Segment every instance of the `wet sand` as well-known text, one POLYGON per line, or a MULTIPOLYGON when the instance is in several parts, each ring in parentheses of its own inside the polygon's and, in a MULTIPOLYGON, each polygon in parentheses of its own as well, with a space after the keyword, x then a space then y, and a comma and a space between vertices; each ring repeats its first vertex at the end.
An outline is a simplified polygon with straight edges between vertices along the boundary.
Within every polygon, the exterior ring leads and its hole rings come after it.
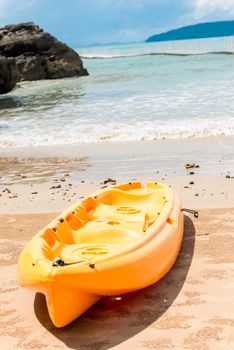
POLYGON ((228 350, 234 348, 234 275, 233 270, 234 258, 233 254, 234 246, 233 226, 234 222, 234 209, 205 209, 200 211, 200 216, 198 220, 186 216, 183 245, 176 263, 171 271, 160 281, 154 285, 138 292, 122 296, 120 300, 113 298, 104 298, 81 317, 68 326, 62 329, 57 329, 52 325, 47 312, 43 295, 33 293, 18 286, 16 274, 18 254, 28 239, 40 228, 50 221, 57 214, 16 214, 0 215, 1 263, 1 287, 0 291, 1 321, 0 328, 2 349, 79 349, 83 350, 128 349, 182 349, 211 350, 215 349, 228 350))
POLYGON ((134 180, 164 182, 171 186, 179 193, 184 206, 203 208, 224 208, 233 206, 234 190, 234 159, 233 155, 234 139, 227 137, 219 137, 217 138, 180 140, 164 140, 152 142, 113 144, 106 143, 91 145, 71 145, 44 147, 35 147, 24 149, 1 149, 0 154, 0 197, 1 201, 0 212, 9 213, 49 212, 60 211, 81 198, 111 183, 103 183, 109 178, 114 179, 117 183, 128 182, 134 180), (186 169, 185 164, 195 164, 194 168, 186 169))

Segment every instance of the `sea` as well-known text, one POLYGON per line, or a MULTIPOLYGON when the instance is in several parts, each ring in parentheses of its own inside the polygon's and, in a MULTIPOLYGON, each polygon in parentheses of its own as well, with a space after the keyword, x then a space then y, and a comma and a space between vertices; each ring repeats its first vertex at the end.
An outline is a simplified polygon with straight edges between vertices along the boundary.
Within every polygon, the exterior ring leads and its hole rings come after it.
POLYGON ((200 138, 223 135, 234 135, 234 37, 225 38, 159 43, 147 43, 83 48, 77 49, 90 75, 85 77, 54 80, 45 80, 19 83, 17 88, 10 93, 0 97, 0 148, 13 147, 31 147, 41 145, 58 145, 88 143, 103 143, 168 139, 200 138))

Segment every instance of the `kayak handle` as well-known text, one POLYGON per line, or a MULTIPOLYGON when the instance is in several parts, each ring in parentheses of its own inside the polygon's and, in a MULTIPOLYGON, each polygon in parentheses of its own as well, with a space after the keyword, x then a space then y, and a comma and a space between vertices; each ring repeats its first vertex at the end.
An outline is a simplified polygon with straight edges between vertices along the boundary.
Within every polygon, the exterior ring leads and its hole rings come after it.
POLYGON ((198 218, 199 216, 199 215, 198 211, 190 209, 182 208, 181 211, 183 212, 187 212, 194 215, 195 218, 198 218))

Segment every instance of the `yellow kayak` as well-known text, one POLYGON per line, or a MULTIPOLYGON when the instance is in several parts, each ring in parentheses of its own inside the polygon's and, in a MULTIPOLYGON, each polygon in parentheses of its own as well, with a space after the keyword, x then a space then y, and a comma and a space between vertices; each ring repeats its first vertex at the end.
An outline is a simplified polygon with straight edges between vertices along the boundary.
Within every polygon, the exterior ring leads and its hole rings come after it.
POLYGON ((19 282, 22 286, 45 294, 50 317, 56 327, 63 327, 78 317, 103 296, 115 296, 141 289, 154 283, 167 273, 175 262, 181 245, 183 234, 183 216, 179 199, 175 192, 167 186, 161 183, 148 182, 145 187, 139 182, 132 182, 103 189, 85 198, 65 211, 57 218, 34 236, 21 253, 18 264, 19 282))

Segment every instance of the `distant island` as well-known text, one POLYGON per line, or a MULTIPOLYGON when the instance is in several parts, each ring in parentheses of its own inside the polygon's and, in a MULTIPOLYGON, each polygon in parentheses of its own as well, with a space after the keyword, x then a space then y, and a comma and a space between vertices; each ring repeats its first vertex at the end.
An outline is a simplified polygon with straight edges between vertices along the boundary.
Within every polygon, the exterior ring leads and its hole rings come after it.
POLYGON ((197 39, 204 38, 219 37, 230 36, 234 35, 234 20, 229 21, 221 21, 217 22, 201 23, 193 25, 186 26, 163 33, 154 35, 148 38, 145 42, 152 42, 171 41, 176 40, 197 39))

